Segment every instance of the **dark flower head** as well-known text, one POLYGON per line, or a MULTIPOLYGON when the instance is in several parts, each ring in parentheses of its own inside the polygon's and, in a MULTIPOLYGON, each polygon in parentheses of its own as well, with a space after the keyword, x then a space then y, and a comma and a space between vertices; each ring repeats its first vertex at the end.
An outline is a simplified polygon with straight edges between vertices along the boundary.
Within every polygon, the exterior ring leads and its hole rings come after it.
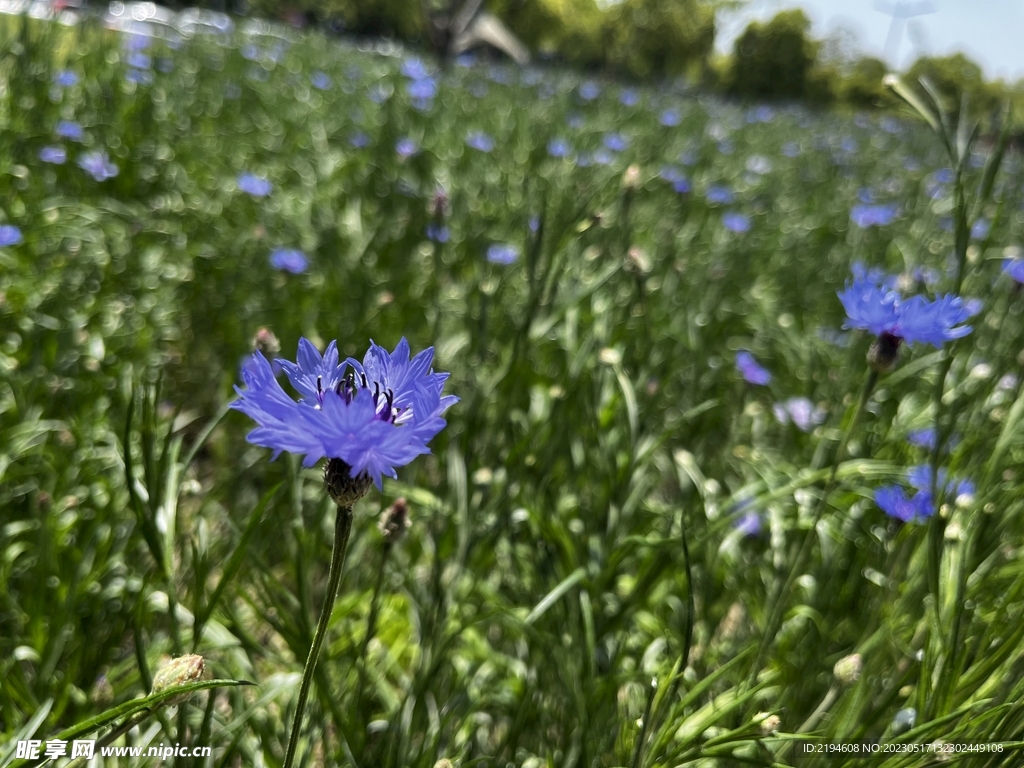
POLYGON ((117 176, 119 171, 118 166, 110 161, 109 157, 105 151, 100 150, 91 152, 84 154, 79 158, 78 165, 89 174, 97 181, 103 181, 117 176))
POLYGON ((498 264, 507 265, 511 264, 518 260, 520 253, 518 246, 510 244, 503 244, 495 243, 488 247, 486 257, 489 262, 498 264))
POLYGON ((739 371, 747 382, 757 385, 767 385, 771 380, 771 375, 769 371, 761 366, 750 352, 743 350, 736 354, 736 366, 739 371))
POLYGON ((380 488, 383 475, 397 477, 396 468, 410 463, 416 456, 430 452, 427 443, 447 424, 441 415, 459 398, 441 395, 448 374, 434 373, 430 367, 433 357, 432 347, 410 359, 410 348, 404 337, 392 354, 372 342, 362 363, 351 358, 341 363, 333 340, 323 355, 305 338, 300 340, 297 362, 277 361, 300 396, 297 401, 283 390, 270 364, 260 352, 253 353, 252 364, 243 368, 244 389, 236 387, 239 398, 230 406, 255 420, 259 426, 247 435, 248 442, 274 450, 274 458, 283 451, 304 455, 303 465, 309 467, 324 457, 345 463, 352 480, 369 477, 380 488))
POLYGON ((300 250, 292 249, 278 248, 273 251, 270 257, 270 263, 276 269, 289 272, 293 274, 299 274, 305 272, 308 266, 308 261, 306 256, 300 250))
POLYGON ((264 197, 270 194, 272 190, 272 184, 266 179, 251 173, 244 173, 238 176, 237 183, 239 190, 255 197, 264 197))
POLYGON ((11 225, 0 225, 0 247, 15 245, 21 243, 23 238, 21 231, 17 226, 11 225))

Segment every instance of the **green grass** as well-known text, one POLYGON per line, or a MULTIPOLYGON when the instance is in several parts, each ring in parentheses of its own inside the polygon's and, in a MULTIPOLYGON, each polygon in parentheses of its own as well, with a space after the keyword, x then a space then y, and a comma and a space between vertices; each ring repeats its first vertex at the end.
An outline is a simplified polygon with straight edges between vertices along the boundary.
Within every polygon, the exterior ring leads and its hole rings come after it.
MULTIPOLYGON (((208 766, 281 765, 298 683, 327 581, 334 513, 316 471, 246 443, 247 418, 225 408, 258 329, 271 329, 291 359, 300 335, 360 357, 371 339, 391 349, 405 335, 416 352, 432 344, 458 403, 431 450, 358 504, 342 587, 313 689, 298 761, 304 765, 432 766, 443 757, 458 765, 574 766, 792 764, 786 733, 830 740, 1003 743, 1003 752, 969 756, 972 765, 1017 765, 1024 726, 1023 444, 1021 370, 1021 293, 999 269, 1024 228, 1020 163, 1011 156, 975 212, 993 224, 982 241, 946 229, 954 197, 929 195, 933 172, 951 162, 924 123, 778 108, 766 123, 747 110, 672 86, 640 89, 638 106, 622 106, 616 83, 585 103, 573 73, 451 66, 430 109, 414 109, 397 59, 306 36, 274 62, 203 42, 155 50, 152 85, 126 83, 126 51, 109 32, 4 21, 0 103, 0 221, 20 227, 24 242, 0 249, 0 766, 13 757, 16 739, 46 739, 146 694, 166 657, 199 652, 212 678, 255 683, 196 694, 187 705, 156 710, 115 743, 212 745, 208 766), (944 348, 905 348, 896 371, 881 376, 856 424, 852 417, 868 376, 866 335, 836 333, 845 318, 837 296, 857 259, 910 277, 918 266, 940 270, 939 293, 954 290, 962 256, 962 293, 985 302, 971 335, 944 348), (959 441, 938 463, 978 486, 970 503, 946 502, 932 522, 900 525, 874 505, 873 490, 929 459, 906 435, 936 423, 959 441), (593 154, 611 130, 631 141, 604 166, 548 157, 547 141, 558 136, 593 154), (774 418, 773 403, 798 395, 822 407, 827 419, 807 434, 774 418), (859 230, 849 219, 861 188, 900 208, 892 225, 859 230), (375 519, 399 495, 410 500, 412 525, 400 543, 386 550, 375 519), (733 364, 737 350, 749 348, 774 375, 769 387, 746 385, 733 364), (75 164, 81 152, 103 147, 120 172, 98 183, 75 164), (424 237, 439 186, 449 199, 447 244, 424 237), (310 268, 297 276, 270 267, 273 247, 303 249, 310 268), (263 174, 275 189, 260 200, 235 189, 240 172, 263 174), (856 682, 839 683, 832 666, 856 652, 864 665, 856 682), (488 263, 487 246, 507 242, 521 249, 514 265, 488 263), (726 209, 751 215, 752 230, 736 235, 721 224, 726 209), (83 144, 53 137, 59 119, 82 123, 83 144), (694 189, 679 195, 659 172, 675 164, 694 189), (728 184, 736 202, 715 206, 703 194, 711 184, 728 184), (735 523, 750 510, 760 514, 762 533, 745 537, 735 523), (471 129, 494 136, 493 153, 465 147, 471 129), (40 148, 65 145, 66 165, 41 163, 40 148), (899 736, 893 718, 913 707, 917 725, 899 736), (394 146, 403 136, 422 149, 403 161, 394 146), (70 89, 52 85, 63 68, 82 78, 70 89), (679 127, 658 124, 666 107, 683 112, 679 127), (767 174, 745 170, 755 154, 771 161, 767 174), (317 69, 334 79, 327 91, 309 85, 317 69), (764 726, 765 712, 779 716, 778 736, 764 726)), ((966 154, 963 187, 974 204, 986 157, 966 154)), ((903 752, 884 765, 926 765, 933 759, 903 752)), ((861 765, 850 755, 801 764, 861 765)))

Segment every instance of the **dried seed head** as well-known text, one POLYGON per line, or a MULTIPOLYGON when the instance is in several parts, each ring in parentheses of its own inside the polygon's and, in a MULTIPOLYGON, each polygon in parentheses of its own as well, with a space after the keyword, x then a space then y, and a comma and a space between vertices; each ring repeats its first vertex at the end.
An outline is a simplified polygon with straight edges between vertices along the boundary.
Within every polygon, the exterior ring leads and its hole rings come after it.
POLYGON ((408 514, 408 505, 405 499, 400 497, 381 514, 378 523, 378 528, 386 543, 391 544, 399 541, 411 524, 408 514))
MULTIPOLYGON (((159 669, 153 679, 152 689, 151 693, 155 694, 170 688, 198 681, 202 678, 205 668, 205 662, 202 656, 195 654, 188 654, 170 660, 159 669)), ((184 694, 167 699, 164 704, 168 706, 181 703, 188 699, 191 694, 184 694)))
POLYGON ((349 465, 340 459, 330 458, 324 466, 323 475, 325 488, 332 499, 338 507, 349 507, 368 493, 372 485, 372 479, 365 472, 354 478, 352 478, 349 465))

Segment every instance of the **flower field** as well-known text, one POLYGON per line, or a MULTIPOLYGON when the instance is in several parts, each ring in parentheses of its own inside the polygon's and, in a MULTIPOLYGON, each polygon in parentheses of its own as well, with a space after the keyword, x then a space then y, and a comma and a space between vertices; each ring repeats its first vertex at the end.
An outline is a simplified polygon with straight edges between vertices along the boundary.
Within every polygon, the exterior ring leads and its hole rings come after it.
MULTIPOLYGON (((40 765, 51 742, 213 747, 209 757, 173 757, 176 766, 448 766, 1019 765, 1024 759, 1024 291, 1024 172, 1018 157, 930 115, 843 114, 723 102, 677 84, 641 87, 548 67, 519 69, 464 57, 442 68, 403 50, 364 47, 270 27, 225 42, 199 38, 179 43, 3 16, 0 52, 0 766, 40 765), (352 510, 337 564, 335 502, 352 510), (365 493, 352 507, 339 486, 365 493), (41 741, 38 758, 17 745, 41 741)), ((159 760, 96 756, 93 765, 159 765, 159 760)))

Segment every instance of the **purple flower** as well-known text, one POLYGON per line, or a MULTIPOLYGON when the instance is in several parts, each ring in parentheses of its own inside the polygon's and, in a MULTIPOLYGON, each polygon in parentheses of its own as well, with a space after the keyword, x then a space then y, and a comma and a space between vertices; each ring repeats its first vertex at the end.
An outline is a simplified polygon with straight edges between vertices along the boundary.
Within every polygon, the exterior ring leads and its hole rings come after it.
POLYGON ((316 88, 320 90, 328 90, 332 87, 333 83, 332 79, 324 71, 316 71, 311 76, 311 84, 316 88))
POLYGON ((61 87, 74 87, 79 81, 77 74, 69 70, 65 70, 56 74, 54 78, 54 82, 61 87))
POLYGON ((572 153, 572 147, 568 142, 560 138, 554 138, 547 143, 547 152, 551 157, 560 158, 566 157, 572 153))
POLYGON ((276 269, 288 272, 294 274, 300 274, 305 272, 308 266, 308 260, 304 253, 295 249, 278 248, 271 253, 270 260, 271 265, 276 269))
POLYGON ((621 91, 619 98, 621 104, 628 107, 635 106, 639 100, 639 96, 636 90, 630 88, 626 88, 621 91))
POLYGON ((1024 283, 1024 259, 1020 258, 1009 259, 1004 262, 1002 271, 1008 275, 1014 280, 1019 283, 1024 283))
POLYGON ((304 455, 303 466, 310 467, 324 457, 339 459, 349 466, 351 476, 368 475, 380 489, 383 475, 397 477, 396 468, 408 464, 417 456, 431 452, 426 444, 447 424, 441 416, 459 398, 441 395, 448 374, 432 372, 433 347, 410 359, 409 345, 403 337, 392 354, 372 342, 362 363, 350 358, 340 364, 336 344, 333 340, 323 355, 305 338, 300 340, 297 363, 281 360, 276 361, 300 396, 297 402, 283 390, 265 356, 257 351, 242 371, 245 388, 236 387, 239 398, 230 405, 253 419, 259 426, 247 435, 248 442, 274 450, 273 459, 283 451, 304 455))
POLYGON ((914 446, 924 448, 930 451, 934 450, 937 437, 936 430, 933 426, 925 429, 912 430, 908 435, 907 441, 914 446))
POLYGON ((723 185, 712 185, 706 190, 705 197, 708 203, 726 205, 734 202, 734 196, 730 189, 723 185))
POLYGON ((402 159, 407 158, 417 153, 418 151, 418 146, 413 140, 407 137, 397 140, 395 147, 397 153, 402 159))
POLYGON ((900 341, 929 343, 938 348, 945 342, 965 336, 971 332, 971 326, 960 325, 975 313, 961 298, 948 294, 931 302, 919 294, 904 301, 895 290, 879 282, 879 275, 855 274, 855 280, 838 294, 849 318, 842 327, 863 329, 887 340, 895 349, 900 341))
POLYGON ((432 78, 427 77, 422 79, 411 81, 406 86, 406 90, 411 98, 422 101, 433 99, 437 93, 437 82, 432 78))
POLYGON ((491 152, 494 148, 494 140, 486 133, 479 131, 475 131, 468 134, 466 138, 467 145, 472 148, 485 153, 491 152))
POLYGON ((507 265, 511 264, 518 260, 520 253, 518 246, 510 244, 502 244, 496 243, 488 246, 486 257, 489 262, 498 264, 507 265))
POLYGON ((23 238, 20 230, 17 226, 11 225, 0 225, 0 247, 4 247, 19 244, 23 238))
POLYGON ((659 120, 661 124, 666 127, 674 127, 680 125, 682 121, 682 115, 677 109, 667 109, 661 113, 659 120))
POLYGON ((933 177, 936 182, 940 184, 948 184, 953 182, 955 175, 952 169, 948 168, 943 168, 934 172, 933 177))
POLYGON ((752 226, 752 220, 748 215, 736 212, 725 212, 722 217, 722 222, 726 229, 734 233, 741 234, 748 232, 752 226))
POLYGON ((747 382, 757 385, 766 385, 770 382, 772 377, 769 371, 761 366, 750 352, 741 349, 736 355, 736 366, 739 371, 747 382))
POLYGON ((56 134, 61 137, 70 139, 74 141, 79 141, 83 140, 84 132, 82 127, 79 123, 71 121, 59 121, 55 129, 56 134))
POLYGON ((892 223, 898 214, 898 207, 894 204, 871 204, 864 203, 853 206, 851 210, 851 219, 858 228, 866 228, 874 226, 886 226, 892 223))
POLYGON ((421 80, 429 77, 429 73, 423 61, 415 56, 408 59, 404 60, 400 68, 403 75, 413 80, 421 80))
POLYGON ((629 140, 619 132, 609 132, 603 136, 603 143, 606 148, 612 151, 619 152, 623 151, 629 147, 629 140))
POLYGON ((237 185, 239 190, 258 198, 264 197, 270 194, 272 190, 272 185, 267 179, 250 173, 241 173, 237 180, 237 185))
MULTIPOLYGON (((975 492, 975 485, 969 480, 962 480, 948 477, 945 469, 939 468, 936 485, 937 488, 944 488, 945 492, 955 498, 962 495, 973 496, 975 492)), ((930 465, 919 465, 908 469, 907 474, 908 482, 916 489, 921 492, 926 492, 930 494, 932 485, 932 471, 930 465)))
POLYGON ((751 537, 759 535, 763 526, 759 513, 752 511, 744 514, 733 523, 734 527, 742 536, 751 537))
POLYGON ((127 60, 128 66, 140 69, 149 69, 152 65, 152 58, 146 54, 137 51, 129 53, 127 60))
POLYGON ((877 489, 874 494, 875 503, 888 515, 904 522, 911 522, 915 520, 922 520, 931 516, 934 512, 934 507, 930 494, 921 490, 909 499, 902 488, 892 485, 877 489))
POLYGON ((101 182, 117 176, 119 171, 118 167, 110 161, 106 151, 99 150, 83 154, 78 161, 78 165, 96 180, 101 182))
POLYGON ((66 162, 67 155, 65 149, 58 146, 47 146, 40 149, 39 154, 40 160, 47 163, 56 164, 62 164, 66 162))
POLYGON ((426 225, 425 232, 426 237, 431 240, 438 243, 447 243, 450 239, 450 233, 449 228, 445 225, 431 222, 426 225))
POLYGON ((971 229, 971 237, 978 240, 983 240, 988 236, 991 226, 988 220, 982 218, 975 221, 971 229))
POLYGON ((804 432, 808 432, 825 421, 826 413, 823 409, 814 405, 807 397, 794 397, 773 405, 773 413, 780 424, 787 424, 791 422, 800 430, 804 432))

